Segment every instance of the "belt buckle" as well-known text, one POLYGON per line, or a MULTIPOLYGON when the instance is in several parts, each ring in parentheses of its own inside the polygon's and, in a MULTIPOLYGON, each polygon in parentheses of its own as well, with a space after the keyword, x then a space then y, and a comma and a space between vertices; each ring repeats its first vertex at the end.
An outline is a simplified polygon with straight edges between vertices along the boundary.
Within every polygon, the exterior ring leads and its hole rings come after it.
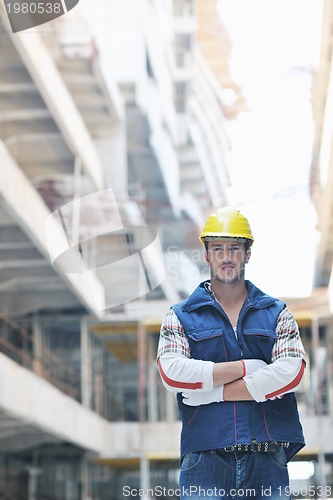
POLYGON ((228 446, 223 449, 223 450, 228 453, 231 452, 235 451, 236 447, 237 446, 228 446))

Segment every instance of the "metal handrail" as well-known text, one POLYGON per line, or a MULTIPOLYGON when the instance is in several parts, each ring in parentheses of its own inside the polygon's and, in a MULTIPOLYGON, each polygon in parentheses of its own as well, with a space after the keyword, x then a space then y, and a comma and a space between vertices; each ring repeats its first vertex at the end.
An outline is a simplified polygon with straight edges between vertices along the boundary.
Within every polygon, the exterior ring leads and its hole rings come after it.
POLYGON ((0 334, 0 350, 12 359, 35 373, 45 379, 65 393, 70 396, 78 399, 79 395, 79 391, 74 383, 74 371, 72 367, 68 365, 56 354, 50 351, 47 347, 43 346, 43 352, 46 356, 41 359, 36 358, 33 353, 33 340, 27 329, 17 322, 6 313, 0 313, 0 319, 20 335, 22 342, 22 347, 18 346, 0 334), (55 367, 56 374, 52 373, 52 367, 55 367))

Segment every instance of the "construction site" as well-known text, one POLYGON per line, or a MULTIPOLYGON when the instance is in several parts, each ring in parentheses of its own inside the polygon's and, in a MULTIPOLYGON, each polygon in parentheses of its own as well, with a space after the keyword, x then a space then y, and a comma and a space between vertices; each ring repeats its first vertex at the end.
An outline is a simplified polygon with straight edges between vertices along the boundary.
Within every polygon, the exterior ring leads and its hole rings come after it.
MULTIPOLYGON (((0 476, 0 500, 119 500, 135 491, 164 487, 161 498, 176 498, 166 492, 176 490, 178 482, 180 424, 175 395, 165 390, 157 371, 156 354, 161 322, 170 305, 186 298, 207 273, 198 235, 206 217, 216 208, 229 205, 230 170, 227 159, 230 146, 226 123, 247 110, 247 103, 228 66, 230 41, 214 0, 101 0, 100 12, 95 12, 96 32, 85 9, 77 7, 65 15, 27 31, 12 32, 4 5, 0 3, 0 476), (108 23, 97 24, 107 15, 108 23)), ((318 239, 312 293, 307 297, 286 299, 298 323, 308 358, 304 388, 296 394, 307 444, 294 460, 311 469, 307 477, 295 477, 294 487, 311 484, 333 491, 333 143, 333 64, 333 2, 324 0, 320 42, 320 56, 313 76, 312 103, 315 132, 308 188, 317 216, 318 239)))

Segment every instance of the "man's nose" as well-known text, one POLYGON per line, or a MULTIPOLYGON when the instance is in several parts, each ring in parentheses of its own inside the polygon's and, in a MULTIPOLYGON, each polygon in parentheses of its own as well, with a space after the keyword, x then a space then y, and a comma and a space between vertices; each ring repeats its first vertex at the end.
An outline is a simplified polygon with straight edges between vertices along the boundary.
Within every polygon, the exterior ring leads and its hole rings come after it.
POLYGON ((227 249, 222 252, 222 262, 225 263, 230 263, 232 260, 231 251, 227 249))

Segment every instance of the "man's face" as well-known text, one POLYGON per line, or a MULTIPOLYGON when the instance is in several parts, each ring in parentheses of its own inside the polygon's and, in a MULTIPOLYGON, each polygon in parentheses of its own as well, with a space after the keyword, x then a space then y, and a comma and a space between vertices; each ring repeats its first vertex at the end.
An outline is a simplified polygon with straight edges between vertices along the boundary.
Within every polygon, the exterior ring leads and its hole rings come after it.
POLYGON ((245 270, 245 265, 249 260, 251 252, 249 248, 246 252, 244 243, 237 240, 227 239, 208 241, 208 249, 205 253, 205 258, 210 268, 212 280, 216 280, 223 283, 235 283, 243 279, 245 270))

